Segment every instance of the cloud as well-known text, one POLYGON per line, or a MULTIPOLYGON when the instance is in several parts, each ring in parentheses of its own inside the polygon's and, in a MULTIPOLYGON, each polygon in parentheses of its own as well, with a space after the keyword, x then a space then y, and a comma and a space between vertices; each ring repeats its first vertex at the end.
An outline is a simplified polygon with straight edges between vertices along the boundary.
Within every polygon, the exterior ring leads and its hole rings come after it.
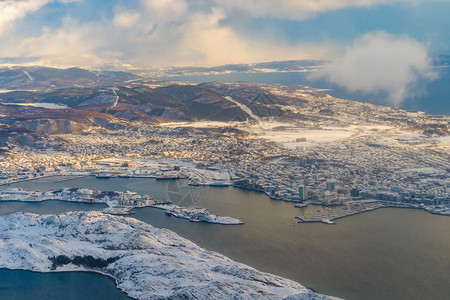
POLYGON ((116 26, 124 28, 131 28, 136 25, 136 24, 139 20, 141 16, 138 12, 130 11, 122 11, 115 14, 113 21, 116 26))
POLYGON ((74 2, 80 2, 83 0, 4 0, 0 2, 0 37, 5 33, 9 31, 13 26, 15 22, 24 18, 29 14, 37 11, 47 4, 51 2, 71 3, 74 2))
POLYGON ((299 59, 311 57, 317 57, 323 55, 325 50, 315 45, 302 44, 290 45, 289 43, 278 40, 274 37, 267 36, 265 40, 255 40, 239 35, 229 26, 221 24, 221 20, 226 16, 223 10, 216 8, 208 13, 200 13, 193 15, 191 19, 180 27, 180 45, 179 50, 183 55, 178 63, 179 65, 188 64, 213 66, 216 65, 232 63, 253 62, 290 59, 299 59))
POLYGON ((80 15, 81 9, 92 9, 98 5, 95 1, 85 1, 81 4, 73 6, 77 10, 64 9, 64 5, 59 5, 57 10, 52 9, 50 2, 69 3, 75 0, 36 0, 0 1, 0 28, 4 28, 3 24, 10 26, 8 34, 0 35, 0 57, 4 57, 6 61, 28 58, 39 57, 34 63, 63 67, 75 66, 95 68, 124 64, 144 67, 183 66, 189 65, 202 66, 211 66, 232 63, 244 63, 279 60, 300 59, 326 59, 333 48, 328 44, 296 43, 280 36, 278 32, 265 30, 263 35, 250 34, 237 28, 236 23, 242 18, 258 16, 298 18, 314 13, 346 6, 365 6, 383 2, 388 0, 258 0, 239 1, 235 0, 155 0, 113 1, 112 16, 100 10, 98 18, 80 15), (33 16, 32 23, 27 24, 27 15, 42 10, 33 16), (10 9, 11 14, 5 14, 5 8, 10 9))
POLYGON ((28 14, 38 10, 47 3, 50 1, 48 0, 30 0, 22 1, 9 0, 0 2, 0 36, 1 36, 10 29, 13 25, 15 21, 22 19, 28 14))
POLYGON ((434 80, 438 75, 431 70, 431 60, 424 45, 413 39, 407 36, 398 36, 392 35, 382 32, 368 33, 355 41, 353 45, 345 49, 344 53, 332 60, 330 64, 326 67, 322 76, 331 82, 335 83, 351 92, 355 92, 359 91, 368 94, 373 94, 386 93, 387 97, 386 101, 390 104, 396 106, 400 105, 406 97, 411 95, 414 85, 421 79, 434 80))
POLYGON ((249 15, 256 17, 281 18, 285 18, 293 20, 304 20, 319 13, 351 7, 368 7, 382 4, 405 3, 415 4, 416 3, 424 2, 427 0, 248 0, 244 1, 240 0, 215 0, 217 4, 225 8, 234 9, 238 9, 247 11, 249 15))
POLYGON ((177 20, 186 13, 188 7, 187 3, 183 0, 142 0, 144 5, 147 9, 151 17, 153 17, 162 20, 169 21, 173 21, 177 20))
POLYGON ((301 44, 293 45, 278 39, 274 36, 266 36, 264 40, 253 39, 236 33, 231 26, 221 22, 225 16, 225 11, 219 8, 203 9, 193 9, 182 0, 152 0, 139 2, 138 6, 115 6, 112 19, 105 18, 83 23, 70 17, 64 17, 58 26, 44 27, 42 32, 32 36, 22 36, 18 30, 7 38, 3 38, 0 56, 8 59, 40 57, 34 63, 60 67, 78 66, 92 68, 116 67, 120 65, 133 65, 137 67, 190 66, 211 66, 230 63, 255 62, 273 60, 319 58, 327 50, 315 45, 301 44), (169 13, 172 17, 163 17, 169 13))
MULTIPOLYGON (((79 24, 77 21, 70 18, 65 18, 61 27, 56 29, 44 28, 43 33, 36 37, 28 37, 21 40, 12 48, 16 56, 25 57, 40 57, 33 63, 50 66, 97 66, 100 60, 96 53, 97 48, 101 45, 102 41, 97 39, 92 33, 95 29, 94 24, 79 24)), ((0 54, 6 54, 0 51, 0 54)))

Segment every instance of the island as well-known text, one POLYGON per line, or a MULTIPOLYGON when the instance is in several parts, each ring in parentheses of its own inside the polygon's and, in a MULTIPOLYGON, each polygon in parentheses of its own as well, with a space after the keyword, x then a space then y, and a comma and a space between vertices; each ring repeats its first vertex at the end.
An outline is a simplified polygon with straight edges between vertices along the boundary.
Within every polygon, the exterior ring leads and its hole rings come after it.
POLYGON ((182 207, 168 203, 161 204, 155 204, 150 206, 166 210, 166 215, 175 217, 180 218, 187 219, 192 222, 202 222, 218 224, 229 225, 236 225, 245 224, 242 221, 234 218, 222 216, 218 216, 212 213, 210 210, 196 206, 187 208, 186 207, 182 207))

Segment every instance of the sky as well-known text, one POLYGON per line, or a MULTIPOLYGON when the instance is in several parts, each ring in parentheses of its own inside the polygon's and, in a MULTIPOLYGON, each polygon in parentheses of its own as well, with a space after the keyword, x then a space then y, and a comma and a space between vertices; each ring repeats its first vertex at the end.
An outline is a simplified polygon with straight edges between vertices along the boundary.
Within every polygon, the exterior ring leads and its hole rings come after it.
POLYGON ((401 102, 407 93, 408 86, 423 78, 432 80, 438 75, 429 70, 432 61, 438 54, 450 52, 450 17, 450 0, 96 0, 0 0, 0 64, 29 64, 62 67, 76 66, 92 69, 113 69, 179 66, 214 66, 226 64, 298 59, 319 59, 331 62, 323 76, 330 80, 351 90, 368 91, 379 89, 388 93, 390 101, 395 104, 401 102), (365 83, 360 76, 370 74, 365 83))

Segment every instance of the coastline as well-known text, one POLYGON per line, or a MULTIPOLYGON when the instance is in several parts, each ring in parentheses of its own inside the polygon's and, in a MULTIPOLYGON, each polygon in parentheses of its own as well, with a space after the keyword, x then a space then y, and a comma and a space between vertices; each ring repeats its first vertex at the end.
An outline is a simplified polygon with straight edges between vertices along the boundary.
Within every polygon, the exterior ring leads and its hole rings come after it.
MULTIPOLYGON (((411 204, 396 205, 396 203, 384 201, 385 200, 367 199, 371 201, 376 201, 387 205, 386 206, 369 209, 356 212, 343 216, 327 219, 328 221, 332 221, 375 210, 381 208, 405 208, 422 210, 435 215, 448 216, 448 214, 436 212, 426 207, 416 207, 411 204)), ((301 201, 289 200, 274 197, 264 190, 254 188, 231 184, 230 187, 246 190, 265 194, 270 200, 277 201, 281 201, 291 203, 302 203, 301 201)), ((71 174, 67 175, 61 174, 44 176, 36 178, 31 178, 10 183, 10 184, 14 184, 22 182, 36 180, 47 177, 60 177, 73 176, 76 178, 70 178, 52 181, 55 182, 61 182, 90 176, 97 177, 91 173, 90 174, 80 175, 75 175, 71 174)), ((86 203, 90 203, 88 202, 72 200, 56 199, 45 199, 41 200, 31 200, 26 202, 39 202, 52 200, 59 201, 86 203)), ((302 218, 301 219, 294 217, 300 220, 300 223, 322 223, 331 225, 336 223, 328 222, 322 222, 322 220, 306 220, 302 218)), ((118 176, 117 178, 155 178, 157 177, 152 175, 148 176, 130 176, 122 177, 118 176)), ((315 204, 324 207, 339 206, 341 205, 333 205, 315 204)), ((224 188, 221 186, 207 185, 208 187, 217 188, 224 188)), ((20 200, 0 200, 3 202, 11 201, 24 202, 20 200)), ((150 204, 150 207, 161 209, 165 209, 150 204)), ((134 209, 141 208, 137 206, 132 208, 134 209)), ((5 185, 10 185, 8 184, 0 184, 0 186, 5 185)), ((181 178, 177 178, 176 180, 183 179, 181 178)), ((108 207, 108 203, 104 202, 108 207)), ((101 202, 95 202, 98 203, 103 203, 101 202)))
POLYGON ((0 217, 0 222, 3 226, 2 233, 6 241, 0 251, 2 269, 15 270, 23 270, 41 273, 76 272, 90 272, 107 276, 114 281, 117 289, 126 293, 129 297, 137 299, 164 298, 176 297, 188 294, 190 298, 207 299, 211 294, 223 299, 240 295, 244 297, 257 296, 263 299, 283 299, 287 296, 298 296, 310 299, 338 299, 313 292, 296 281, 268 273, 259 271, 252 267, 235 261, 217 252, 207 250, 169 230, 154 227, 146 223, 133 218, 112 216, 98 212, 70 212, 59 215, 40 215, 29 213, 18 213, 0 217), (81 255, 97 258, 118 258, 105 266, 91 265, 92 269, 84 267, 74 267, 70 261, 66 264, 61 261, 53 271, 51 257, 63 256, 71 258, 81 255), (19 253, 25 253, 18 259, 9 259, 19 253), (49 248, 49 243, 55 246, 49 248))
MULTIPOLYGON (((326 239, 322 241, 333 240, 333 232, 342 233, 342 230, 350 230, 351 243, 357 243, 361 240, 370 244, 374 241, 362 235, 354 235, 351 226, 357 224, 361 228, 362 232, 369 233, 372 228, 387 228, 380 221, 391 225, 396 223, 392 220, 397 215, 402 220, 400 229, 402 233, 397 240, 408 240, 409 235, 406 227, 421 228, 419 224, 423 222, 424 228, 434 228, 439 231, 441 240, 446 239, 439 228, 435 228, 434 224, 448 224, 449 218, 435 218, 430 215, 411 210, 407 211, 385 210, 338 222, 339 228, 315 225, 302 225, 297 223, 294 217, 296 212, 303 211, 315 211, 321 207, 311 206, 305 209, 294 209, 293 204, 270 201, 267 197, 259 194, 236 189, 228 189, 218 193, 216 189, 205 188, 201 196, 207 201, 201 203, 210 203, 214 206, 204 205, 212 209, 217 209, 216 201, 212 200, 217 193, 221 200, 230 197, 237 200, 230 202, 232 212, 240 209, 237 205, 241 202, 247 212, 242 215, 235 215, 246 221, 246 226, 241 227, 237 230, 227 227, 220 227, 197 224, 192 224, 169 218, 157 211, 148 209, 136 210, 136 218, 160 228, 168 228, 192 240, 206 248, 220 252, 223 248, 223 254, 260 269, 264 268, 264 261, 270 260, 270 255, 262 255, 262 259, 254 259, 248 254, 233 256, 232 246, 221 241, 211 242, 216 236, 225 242, 230 236, 231 240, 246 237, 246 233, 261 228, 263 231, 257 233, 258 244, 261 240, 262 249, 272 249, 283 253, 283 248, 277 245, 265 244, 267 242, 264 237, 266 231, 281 237, 277 242, 292 240, 287 236, 298 236, 304 241, 309 240, 318 234, 323 233, 326 239), (277 207, 283 212, 283 220, 271 219, 271 211, 277 207), (203 234, 198 238, 194 238, 198 229, 203 234), (283 235, 289 223, 288 234, 283 235), (246 215, 255 215, 246 219, 246 215), (262 223, 260 228, 258 223, 260 219, 262 223), (277 225, 281 220, 283 225, 277 225), (271 228, 276 228, 272 233, 271 228)), ((269 265, 267 271, 295 280, 313 288, 322 293, 346 297, 349 287, 335 288, 336 292, 329 286, 333 286, 334 278, 339 271, 332 269, 328 271, 334 276, 323 274, 319 281, 310 280, 311 276, 317 275, 314 271, 304 279, 296 269, 303 270, 311 268, 308 263, 303 262, 301 258, 296 258, 297 252, 286 249, 286 259, 280 259, 285 264, 298 267, 289 267, 287 272, 279 272, 277 265, 269 265), (322 280, 328 284, 321 284, 322 280)), ((24 188, 33 190, 34 185, 37 189, 56 188, 67 185, 76 187, 85 186, 92 181, 100 183, 103 189, 112 189, 116 186, 122 190, 129 183, 140 182, 138 191, 142 194, 149 194, 147 186, 152 190, 164 192, 164 184, 155 184, 153 180, 143 181, 139 179, 130 181, 116 179, 112 180, 105 185, 104 182, 89 178, 71 181, 67 184, 50 185, 46 184, 35 185, 30 183, 24 184, 24 188)), ((365 295, 365 296, 386 294, 386 292, 368 290, 359 290, 358 295, 365 295)), ((238 248, 247 253, 251 253, 254 246, 245 243, 238 248)), ((302 246, 302 241, 294 242, 286 243, 292 250, 302 246)), ((44 204, 44 208, 37 211, 31 210, 33 212, 43 214, 47 213, 47 203, 36 204, 36 208, 44 204)), ((338 249, 347 249, 348 240, 338 240, 338 249)), ((406 291, 399 292, 398 288, 390 288, 388 292, 397 295, 404 295, 406 291)), ((310 248, 317 244, 313 238, 311 246, 307 246, 306 255, 314 255, 310 248)), ((77 210, 76 206, 64 211, 64 203, 57 204, 62 210, 55 213, 63 213, 69 210, 77 210)), ((398 266, 403 266, 412 254, 408 253, 407 259, 400 257, 398 266)), ((319 254, 320 261, 330 261, 324 252, 319 254)), ((413 249, 420 247, 420 243, 409 243, 413 249)), ((21 205, 10 203, 12 207, 20 208, 21 205)), ((338 257, 345 260, 348 255, 343 254, 338 257)), ((343 264, 339 264, 339 269, 347 270, 343 264)), ((427 288, 433 286, 432 282, 427 282, 427 288)), ((359 280, 361 286, 365 286, 366 282, 359 280)), ((77 204, 67 203, 67 208, 77 204)), ((218 210, 226 215, 227 210, 218 210)), ((360 273, 351 273, 353 278, 360 273)), ((218 206, 226 208, 228 204, 218 206)), ((368 259, 375 263, 377 259, 368 259)), ((398 280, 396 284, 401 284, 402 280, 398 280)), ((230 211, 227 215, 234 215, 230 211)), ((439 288, 442 292, 442 283, 439 288)), ((400 231, 396 229, 396 235, 400 231)), ((434 260, 428 263, 433 264, 434 260)), ((91 188, 96 186, 91 184, 91 188)), ((138 187, 133 184, 133 188, 138 187)), ((439 242, 440 246, 444 242, 439 242)))
POLYGON ((150 195, 140 195, 136 193, 128 191, 124 192, 114 191, 104 191, 92 190, 84 188, 66 188, 44 192, 37 192, 26 190, 19 188, 10 188, 0 192, 0 202, 7 202, 11 201, 18 202, 41 202, 53 200, 64 202, 75 202, 89 204, 104 204, 108 206, 101 211, 113 215, 128 215, 133 214, 133 209, 145 207, 151 207, 165 210, 166 215, 175 217, 185 219, 191 222, 202 222, 211 224, 230 225, 240 225, 245 223, 240 220, 226 216, 218 216, 214 214, 208 209, 196 206, 190 207, 184 207, 176 205, 171 202, 158 203, 150 195))

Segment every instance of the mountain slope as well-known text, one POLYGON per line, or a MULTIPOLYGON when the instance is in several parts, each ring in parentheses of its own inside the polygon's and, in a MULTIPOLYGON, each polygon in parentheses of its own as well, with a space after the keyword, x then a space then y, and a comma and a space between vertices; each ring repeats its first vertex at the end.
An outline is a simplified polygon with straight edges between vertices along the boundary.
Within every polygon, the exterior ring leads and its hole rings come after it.
POLYGON ((235 104, 219 94, 207 89, 194 85, 170 85, 168 86, 162 87, 155 89, 160 93, 168 95, 180 101, 189 108, 190 112, 198 119, 218 120, 220 121, 245 120, 250 116, 235 104))

